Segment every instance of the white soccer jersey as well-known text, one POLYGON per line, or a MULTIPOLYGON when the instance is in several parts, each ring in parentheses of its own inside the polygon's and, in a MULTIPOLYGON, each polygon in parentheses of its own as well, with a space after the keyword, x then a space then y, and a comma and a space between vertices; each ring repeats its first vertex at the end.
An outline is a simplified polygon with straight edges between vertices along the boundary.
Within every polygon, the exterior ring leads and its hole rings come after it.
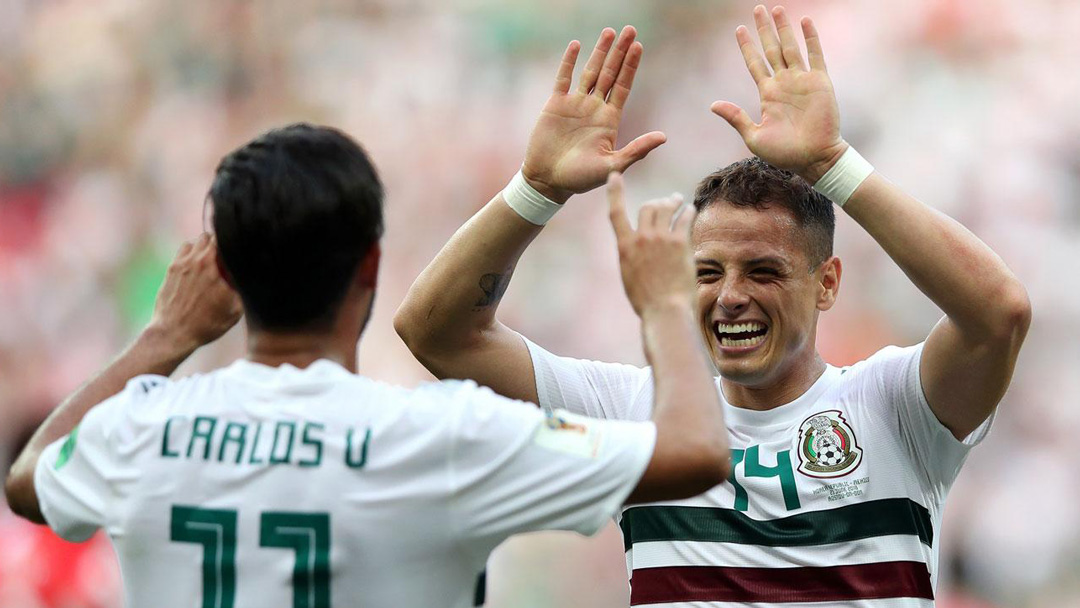
POLYGON ((164 608, 368 607, 419 608, 472 606, 476 581, 491 550, 512 533, 554 529, 593 534, 615 514, 638 481, 652 453, 656 428, 650 423, 596 421, 568 414, 544 414, 533 405, 508 400, 470 382, 434 383, 412 391, 355 376, 334 363, 322 359, 303 370, 287 365, 275 368, 244 361, 206 375, 172 381, 152 375, 133 379, 123 392, 92 409, 74 433, 46 449, 36 470, 35 485, 48 524, 66 539, 80 541, 104 527, 118 552, 128 606, 164 608))
MULTIPOLYGON (((627 507, 620 519, 631 586, 631 605, 724 608, 738 606, 893 608, 933 606, 941 516, 946 496, 970 448, 985 436, 992 421, 988 420, 962 442, 955 439, 930 410, 920 385, 919 366, 922 347, 889 347, 848 368, 829 367, 805 394, 792 402, 764 412, 733 407, 724 400, 724 413, 731 440, 734 469, 729 481, 693 499, 627 507)), ((558 408, 607 419, 644 420, 651 418, 653 383, 650 369, 558 357, 526 340, 531 352, 541 407, 558 408)))

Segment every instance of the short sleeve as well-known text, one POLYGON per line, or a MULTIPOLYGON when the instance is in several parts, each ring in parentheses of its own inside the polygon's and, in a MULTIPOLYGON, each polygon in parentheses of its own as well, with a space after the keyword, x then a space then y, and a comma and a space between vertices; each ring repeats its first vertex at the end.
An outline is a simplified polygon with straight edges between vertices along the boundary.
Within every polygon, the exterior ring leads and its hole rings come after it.
POLYGON ((868 369, 874 376, 875 383, 885 403, 896 410, 901 433, 910 453, 923 470, 927 481, 939 496, 944 497, 955 480, 971 448, 981 442, 989 432, 993 419, 993 414, 963 440, 958 440, 938 419, 929 405, 922 387, 920 368, 923 343, 908 347, 887 346, 867 360, 868 369))
POLYGON ((505 399, 484 388, 477 388, 461 410, 450 454, 452 499, 460 535, 494 547, 508 536, 519 533, 544 530, 564 530, 593 535, 617 513, 641 477, 651 457, 657 432, 651 422, 607 421, 583 417, 563 411, 543 412, 526 403, 505 399))
POLYGON ((651 370, 625 364, 609 363, 562 357, 553 354, 523 337, 531 355, 536 381, 539 404, 546 411, 561 409, 577 414, 598 418, 647 421, 651 419, 652 398, 641 394, 652 389, 651 370))
POLYGON ((165 379, 154 376, 142 376, 131 381, 122 392, 93 407, 67 437, 59 439, 44 450, 37 463, 34 480, 39 506, 50 528, 66 541, 79 542, 87 540, 100 528, 107 524, 107 518, 118 497, 116 481, 122 468, 116 449, 122 430, 122 420, 128 403, 137 395, 144 393, 165 379))

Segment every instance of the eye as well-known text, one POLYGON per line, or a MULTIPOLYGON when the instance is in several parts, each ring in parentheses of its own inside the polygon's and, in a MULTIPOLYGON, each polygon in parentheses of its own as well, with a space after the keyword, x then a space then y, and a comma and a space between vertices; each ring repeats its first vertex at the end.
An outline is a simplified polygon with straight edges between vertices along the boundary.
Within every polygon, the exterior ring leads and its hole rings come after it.
POLYGON ((759 278, 772 278, 779 277, 780 273, 776 269, 769 267, 756 267, 750 273, 752 277, 759 278))
POLYGON ((718 270, 710 268, 699 268, 697 271, 697 278, 699 282, 709 282, 717 280, 722 275, 718 270))

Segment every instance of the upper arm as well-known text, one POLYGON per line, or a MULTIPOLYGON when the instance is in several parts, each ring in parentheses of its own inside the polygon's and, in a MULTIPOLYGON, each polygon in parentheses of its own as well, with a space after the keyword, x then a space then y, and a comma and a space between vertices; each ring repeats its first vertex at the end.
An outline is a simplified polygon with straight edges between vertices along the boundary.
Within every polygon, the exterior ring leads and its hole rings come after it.
POLYGON ((564 409, 573 413, 598 418, 644 421, 652 419, 653 392, 651 369, 624 364, 579 359, 555 355, 529 340, 522 338, 530 354, 538 399, 537 403, 545 410, 564 409))
POLYGON ((636 485, 651 456, 656 434, 652 423, 595 420, 560 411, 544 413, 515 401, 511 402, 480 389, 474 393, 469 404, 462 408, 450 460, 455 519, 460 536, 485 539, 495 545, 511 534, 543 530, 568 530, 591 535, 616 513, 636 485))
POLYGON ((114 479, 119 465, 115 448, 118 420, 118 395, 90 410, 79 425, 67 436, 46 447, 40 454, 34 467, 32 485, 36 504, 43 519, 59 536, 69 541, 80 542, 89 538, 96 530, 104 525, 115 501, 114 479))
POLYGON ((958 439, 964 439, 990 416, 1005 393, 1010 383, 1020 347, 1027 330, 1028 320, 1024 318, 1000 333, 974 336, 964 332, 948 317, 943 317, 935 327, 925 342, 920 369, 923 390, 930 407, 937 418, 958 439))
POLYGON ((43 448, 38 455, 28 454, 26 464, 26 501, 32 502, 41 523, 46 523, 61 537, 74 542, 86 540, 105 523, 120 495, 120 480, 134 478, 130 451, 123 459, 119 454, 133 444, 136 432, 130 416, 134 405, 142 406, 151 392, 166 380, 160 376, 142 375, 131 379, 123 390, 91 408, 68 435, 43 448))
POLYGON ((481 385, 490 387, 497 393, 507 398, 536 403, 538 399, 533 363, 528 349, 520 334, 496 321, 491 328, 481 331, 466 343, 445 351, 435 348, 414 352, 420 362, 433 374, 440 379, 470 379, 481 385))
POLYGON ((887 427, 895 425, 897 438, 905 448, 915 471, 919 473, 925 488, 943 499, 956 478, 971 449, 985 438, 989 431, 992 417, 985 418, 961 438, 941 420, 929 402, 922 370, 928 368, 926 342, 910 347, 886 347, 865 361, 855 365, 848 373, 857 387, 857 400, 866 410, 866 416, 887 427))

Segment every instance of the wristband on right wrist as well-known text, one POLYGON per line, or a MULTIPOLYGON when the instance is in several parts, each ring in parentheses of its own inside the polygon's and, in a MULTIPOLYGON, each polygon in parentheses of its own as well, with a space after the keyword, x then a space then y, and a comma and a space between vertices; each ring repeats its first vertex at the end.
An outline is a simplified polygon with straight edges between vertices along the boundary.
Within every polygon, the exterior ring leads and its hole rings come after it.
POLYGON ((515 212, 527 221, 535 225, 544 226, 563 205, 550 200, 526 182, 520 169, 502 192, 503 199, 515 212))
POLYGON ((837 162, 813 185, 814 190, 822 194, 839 206, 843 207, 857 187, 874 171, 873 166, 860 155, 850 144, 847 149, 837 162))

